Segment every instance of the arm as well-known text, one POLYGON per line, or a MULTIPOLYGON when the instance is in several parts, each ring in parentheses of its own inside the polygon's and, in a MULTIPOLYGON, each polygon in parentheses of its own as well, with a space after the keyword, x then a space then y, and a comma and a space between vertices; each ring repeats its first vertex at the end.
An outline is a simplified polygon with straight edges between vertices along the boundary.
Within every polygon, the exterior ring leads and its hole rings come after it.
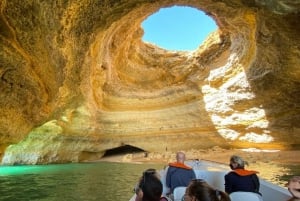
POLYGON ((255 189, 253 190, 258 193, 259 193, 260 185, 259 179, 257 175, 255 173, 253 176, 252 174, 252 178, 254 185, 255 189))
POLYGON ((192 170, 191 176, 191 180, 194 179, 196 179, 196 176, 194 170, 192 170))
POLYGON ((169 188, 171 188, 171 167, 168 167, 166 178, 166 186, 169 188))
POLYGON ((225 192, 229 194, 232 192, 232 186, 231 182, 229 178, 229 177, 228 173, 227 176, 226 174, 224 178, 225 180, 225 192))

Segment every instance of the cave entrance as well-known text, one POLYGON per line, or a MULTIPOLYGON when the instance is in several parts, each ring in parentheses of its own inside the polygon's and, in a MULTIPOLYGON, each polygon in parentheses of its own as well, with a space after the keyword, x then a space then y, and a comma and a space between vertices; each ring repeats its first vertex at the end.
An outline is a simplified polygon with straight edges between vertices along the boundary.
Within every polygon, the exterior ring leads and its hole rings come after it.
POLYGON ((151 43, 167 50, 176 51, 194 51, 203 43, 210 33, 216 31, 218 28, 214 19, 201 10, 192 7, 186 6, 171 6, 173 7, 163 8, 159 9, 159 11, 151 15, 145 20, 143 21, 141 25, 144 30, 143 41, 151 43))
POLYGON ((123 146, 107 150, 104 155, 103 157, 107 157, 121 155, 130 154, 145 153, 146 151, 142 149, 129 145, 123 145, 123 146))

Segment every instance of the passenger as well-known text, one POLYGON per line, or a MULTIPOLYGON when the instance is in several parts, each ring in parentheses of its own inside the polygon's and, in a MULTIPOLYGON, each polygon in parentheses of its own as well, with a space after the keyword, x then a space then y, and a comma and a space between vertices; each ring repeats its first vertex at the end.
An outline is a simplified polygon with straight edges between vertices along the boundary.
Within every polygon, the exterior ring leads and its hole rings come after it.
POLYGON ((186 187, 189 183, 191 180, 196 178, 195 174, 192 168, 184 164, 185 158, 185 154, 182 152, 177 152, 176 157, 176 159, 177 161, 173 163, 170 163, 167 171, 166 180, 166 184, 169 189, 170 187, 170 194, 173 194, 174 189, 177 187, 182 186, 186 187))
POLYGON ((259 193, 260 184, 259 180, 257 176, 258 171, 253 171, 244 169, 244 165, 248 165, 248 163, 241 158, 241 157, 233 155, 230 159, 230 167, 232 171, 225 175, 225 191, 229 194, 233 192, 241 191, 248 192, 252 192, 257 193, 261 195, 260 191, 259 193))
POLYGON ((229 201, 231 200, 227 193, 224 192, 219 190, 215 189, 209 185, 203 180, 199 179, 195 180, 192 180, 188 186, 184 195, 182 201, 229 201))
POLYGON ((143 172, 143 176, 140 179, 136 187, 135 188, 135 194, 136 194, 135 198, 131 199, 131 200, 140 201, 169 201, 169 199, 165 197, 162 196, 163 188, 163 186, 160 180, 160 176, 156 170, 154 169, 147 169, 147 170, 143 172))
POLYGON ((291 194, 293 197, 287 201, 300 201, 300 176, 294 176, 289 180, 288 185, 288 189, 291 194))

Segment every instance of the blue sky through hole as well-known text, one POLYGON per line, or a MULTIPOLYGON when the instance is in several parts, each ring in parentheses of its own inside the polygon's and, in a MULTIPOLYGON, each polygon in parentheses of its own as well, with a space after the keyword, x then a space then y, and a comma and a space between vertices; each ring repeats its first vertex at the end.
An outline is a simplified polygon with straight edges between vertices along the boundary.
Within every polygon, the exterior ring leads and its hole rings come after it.
POLYGON ((217 29, 217 26, 215 22, 212 18, 208 16, 202 11, 195 8, 183 6, 175 6, 167 8, 162 8, 157 12, 148 17, 142 24, 144 31, 143 41, 151 43, 168 50, 193 51, 204 41, 209 34, 217 29))

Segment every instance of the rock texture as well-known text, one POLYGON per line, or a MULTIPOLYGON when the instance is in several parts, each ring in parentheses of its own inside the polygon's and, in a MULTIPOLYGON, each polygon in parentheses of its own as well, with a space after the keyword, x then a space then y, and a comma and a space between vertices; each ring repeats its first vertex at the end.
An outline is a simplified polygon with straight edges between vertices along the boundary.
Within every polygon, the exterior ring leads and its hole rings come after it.
POLYGON ((137 147, 146 151, 160 151, 186 149, 202 149, 218 146, 226 148, 299 149, 300 115, 300 25, 300 1, 264 0, 161 0, 157 1, 135 0, 113 1, 81 0, 34 1, 2 0, 0 5, 0 149, 3 164, 33 164, 75 162, 100 158, 107 150, 126 145, 137 147), (162 8, 174 5, 190 6, 204 11, 215 20, 219 27, 195 52, 172 52, 142 42, 143 31, 140 25, 147 17, 162 8))

